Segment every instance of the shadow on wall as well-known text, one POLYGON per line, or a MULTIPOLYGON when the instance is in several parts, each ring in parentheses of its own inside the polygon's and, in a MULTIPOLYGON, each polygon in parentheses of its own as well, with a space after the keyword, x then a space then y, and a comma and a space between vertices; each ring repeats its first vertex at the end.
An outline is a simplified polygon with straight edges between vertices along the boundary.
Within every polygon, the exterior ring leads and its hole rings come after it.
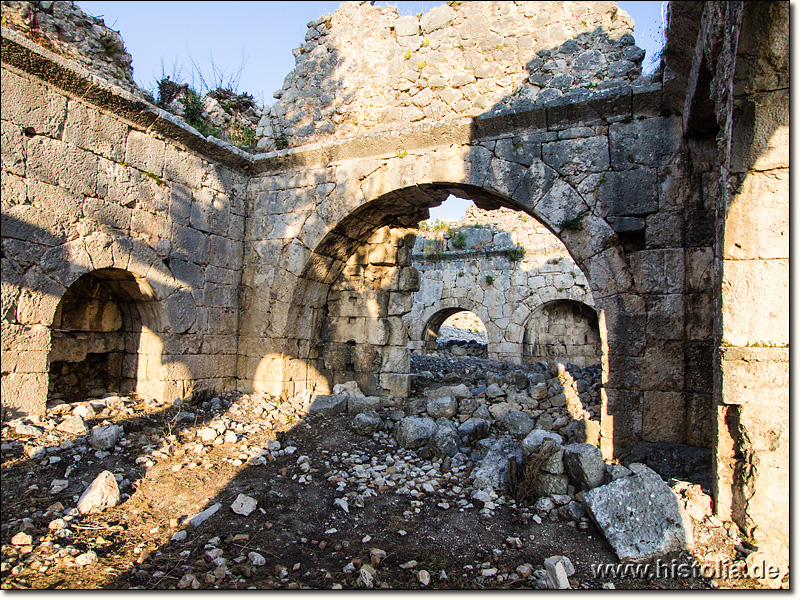
MULTIPOLYGON (((201 219, 227 222, 229 216, 214 208, 201 215, 200 202, 187 187, 147 177, 129 166, 101 160, 113 171, 105 198, 85 197, 82 204, 90 208, 81 218, 82 210, 53 212, 49 194, 57 196, 56 190, 28 198, 11 185, 5 197, 2 218, 4 327, 10 328, 3 345, 4 418, 43 411, 48 390, 57 397, 89 392, 91 377, 99 376, 98 387, 132 391, 166 401, 189 394, 193 386, 195 361, 204 344, 214 344, 198 333, 206 328, 203 304, 203 267, 191 261, 210 255, 214 262, 227 261, 227 245, 215 243, 214 237, 188 226, 201 219), (92 234, 70 240, 68 236, 77 218, 92 234), (169 211, 173 226, 164 228, 162 213, 169 211), (38 218, 53 225, 47 230, 31 223, 38 218)), ((31 171, 32 194, 42 186, 34 178, 48 175, 31 171)))

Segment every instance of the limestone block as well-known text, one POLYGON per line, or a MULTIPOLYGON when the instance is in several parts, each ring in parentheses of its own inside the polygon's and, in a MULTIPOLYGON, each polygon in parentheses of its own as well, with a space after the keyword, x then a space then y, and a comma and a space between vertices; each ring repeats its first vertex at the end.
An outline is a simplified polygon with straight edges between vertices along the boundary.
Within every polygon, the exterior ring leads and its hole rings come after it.
POLYGON ((722 351, 721 369, 722 373, 722 395, 724 404, 772 405, 785 407, 789 405, 789 348, 736 348, 724 347, 722 351))
POLYGON ((408 374, 380 373, 380 383, 383 393, 390 396, 401 398, 409 397, 410 391, 410 377, 408 374))
POLYGON ((66 121, 63 136, 64 141, 78 147, 87 149, 106 158, 119 162, 123 161, 125 157, 125 149, 128 126, 120 121, 81 102, 71 100, 68 105, 66 121))
POLYGON ((485 188, 496 191, 501 194, 507 197, 512 197, 517 189, 522 183, 527 171, 525 167, 515 162, 495 158, 491 160, 487 178, 484 184, 485 188))
POLYGON ((712 283, 713 275, 713 248, 688 248, 686 251, 686 276, 689 289, 700 292, 705 292, 709 290, 712 283))
POLYGON ((172 250, 172 256, 181 258, 201 264, 208 263, 208 236, 193 228, 173 223, 171 232, 172 250))
MULTIPOLYGON (((65 188, 31 179, 28 182, 28 201, 36 208, 53 214, 57 223, 67 232, 71 233, 72 226, 83 216, 83 202, 84 196, 65 188)), ((45 224, 41 222, 40 227, 45 224)))
POLYGON ((651 442, 664 442, 685 443, 685 407, 684 394, 679 392, 646 391, 644 395, 643 404, 643 426, 642 439, 651 442))
POLYGON ((725 233, 724 256, 726 260, 769 259, 789 258, 789 173, 787 168, 768 172, 752 172, 747 175, 739 193, 730 205, 725 222, 725 233))
POLYGON ((566 176, 579 174, 584 175, 591 172, 599 173, 609 170, 608 139, 604 136, 582 138, 546 143, 542 145, 542 160, 561 175, 566 176))
POLYGON ((174 333, 184 333, 194 324, 197 318, 197 307, 192 296, 188 291, 182 290, 178 290, 166 299, 166 305, 167 327, 174 333))
POLYGON ((726 343, 735 346, 750 346, 758 344, 783 346, 789 343, 788 311, 789 285, 789 260, 775 259, 773 260, 727 260, 723 262, 722 300, 723 338, 726 343), (765 289, 764 282, 769 282, 769 286, 765 289))
POLYGON ((410 370, 410 355, 407 348, 402 347, 385 347, 381 350, 383 355, 381 368, 382 372, 393 373, 408 373, 410 370))
POLYGON ((608 216, 644 216, 658 211, 658 196, 656 170, 647 168, 637 168, 632 170, 620 171, 613 171, 605 173, 605 180, 599 185, 598 198, 604 214, 608 216))
POLYGON ((588 278, 592 283, 593 291, 597 292, 595 299, 616 293, 621 294, 633 291, 633 279, 630 274, 627 261, 618 248, 609 248, 598 255, 591 257, 588 262, 588 278))
POLYGON ((647 339, 676 340, 684 338, 684 318, 685 314, 684 295, 680 294, 667 294, 663 295, 652 295, 647 297, 647 339))
POLYGON ((164 173, 165 155, 165 143, 152 137, 152 136, 135 130, 131 130, 127 139, 125 157, 125 163, 139 170, 151 173, 158 177, 163 177, 164 173))
POLYGON ((343 413, 347 408, 348 396, 344 395, 329 395, 315 394, 311 399, 311 403, 309 409, 309 414, 324 416, 334 416, 343 413))
POLYGON ((166 145, 165 150, 165 155, 164 178, 170 181, 192 188, 197 189, 201 188, 203 179, 204 169, 204 161, 197 156, 180 150, 171 145, 166 145))
POLYGON ((20 76, 4 68, 0 70, 1 84, 4 92, 0 97, 3 120, 9 120, 21 128, 32 127, 37 133, 56 138, 60 138, 67 115, 67 98, 54 92, 51 87, 37 82, 25 76, 20 76))
MULTIPOLYGON (((748 143, 735 143, 732 148, 731 165, 734 172, 753 171, 764 171, 789 167, 789 89, 777 89, 777 90, 760 94, 751 94, 748 98, 753 101, 754 111, 753 119, 754 123, 753 131, 740 132, 737 127, 738 123, 734 123, 733 140, 747 139, 748 143)), ((750 126, 749 119, 742 119, 741 128, 750 126)))
POLYGON ((26 148, 25 139, 21 127, 9 121, 3 120, 0 124, 0 154, 2 167, 5 173, 9 172, 23 177, 25 176, 25 170, 26 148))
POLYGON ((682 129, 679 117, 654 117, 641 120, 635 120, 629 123, 613 123, 609 128, 609 140, 611 164, 615 170, 629 169, 637 165, 659 167, 670 162, 679 147, 682 136, 682 129))
POLYGON ((680 249, 665 249, 663 250, 645 250, 630 254, 631 267, 637 290, 641 293, 674 294, 683 292, 685 273, 684 251, 680 249))
POLYGON ((394 26, 396 34, 400 37, 414 35, 418 35, 420 31, 420 26, 419 19, 413 15, 405 15, 400 17, 395 21, 394 26))
POLYGON ((684 385, 684 350, 682 342, 650 342, 645 352, 645 358, 642 368, 642 375, 641 388, 647 390, 672 391, 682 390, 684 385))
POLYGON ((693 534, 691 522, 679 506, 678 500, 659 475, 644 465, 638 465, 633 475, 617 479, 603 486, 584 492, 580 498, 595 522, 602 531, 620 560, 643 561, 673 552, 690 549, 693 544, 693 534))
POLYGON ((27 150, 27 173, 29 178, 65 188, 75 194, 83 194, 96 197, 98 177, 98 160, 96 156, 73 145, 42 136, 35 136, 28 141, 27 150))
POLYGON ((642 403, 641 392, 606 388, 602 390, 606 398, 602 405, 601 414, 601 432, 602 438, 614 439, 615 443, 630 440, 640 441, 642 432, 642 403))

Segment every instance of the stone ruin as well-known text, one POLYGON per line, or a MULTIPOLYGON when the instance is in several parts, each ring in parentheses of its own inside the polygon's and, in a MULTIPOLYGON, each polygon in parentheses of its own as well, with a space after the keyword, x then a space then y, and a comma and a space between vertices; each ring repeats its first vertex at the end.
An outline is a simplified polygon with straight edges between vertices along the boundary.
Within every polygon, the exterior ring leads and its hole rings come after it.
MULTIPOLYGON (((167 401, 204 389, 270 393, 287 398, 328 391, 353 380, 369 395, 406 397, 410 386, 409 317, 423 285, 413 259, 417 224, 451 194, 470 199, 481 209, 512 209, 542 224, 563 243, 583 277, 597 317, 602 370, 599 445, 604 458, 622 457, 649 444, 682 444, 712 449, 715 510, 720 519, 733 520, 775 561, 788 565, 788 260, 788 2, 672 2, 660 70, 651 80, 639 76, 643 52, 634 45, 631 20, 611 2, 467 2, 437 7, 419 18, 359 2, 346 2, 331 16, 312 23, 276 103, 257 123, 254 154, 199 131, 145 99, 130 83, 130 61, 117 35, 67 2, 2 2, 2 403, 4 418, 39 413, 60 394, 87 393, 98 379, 104 387, 167 401)), ((509 325, 524 326, 507 296, 509 325)), ((498 344, 498 356, 517 355, 498 344)))
POLYGON ((463 220, 450 224, 447 231, 421 231, 412 250, 412 263, 421 274, 420 288, 413 296, 412 310, 403 318, 409 333, 409 348, 429 353, 437 348, 439 328, 451 317, 466 311, 474 314, 485 329, 487 338, 485 358, 519 364, 530 364, 540 361, 570 362, 585 367, 600 362, 600 336, 598 322, 590 287, 584 275, 559 240, 543 226, 525 216, 508 209, 486 212, 471 206, 463 220))

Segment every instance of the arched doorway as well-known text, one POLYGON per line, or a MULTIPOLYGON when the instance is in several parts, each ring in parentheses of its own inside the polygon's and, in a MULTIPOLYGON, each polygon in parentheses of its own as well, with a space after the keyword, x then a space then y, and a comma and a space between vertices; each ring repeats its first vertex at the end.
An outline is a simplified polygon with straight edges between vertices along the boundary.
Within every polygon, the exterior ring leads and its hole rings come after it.
POLYGON ((600 362, 602 355, 600 335, 597 313, 591 306, 572 300, 556 300, 543 304, 533 311, 525 327, 523 346, 523 362, 530 363, 541 361, 569 362, 581 367, 585 367, 600 362))
POLYGON ((439 311, 430 318, 424 328, 423 335, 423 346, 424 352, 429 354, 440 350, 445 351, 455 356, 474 356, 483 357, 487 356, 488 337, 486 327, 478 315, 468 310, 460 308, 447 308, 439 311))
POLYGON ((125 394, 135 393, 155 397, 159 395, 161 345, 158 335, 161 321, 152 288, 146 281, 122 269, 107 268, 92 271, 83 275, 67 288, 58 305, 51 329, 51 348, 49 356, 49 374, 48 401, 76 402, 108 393, 125 394))

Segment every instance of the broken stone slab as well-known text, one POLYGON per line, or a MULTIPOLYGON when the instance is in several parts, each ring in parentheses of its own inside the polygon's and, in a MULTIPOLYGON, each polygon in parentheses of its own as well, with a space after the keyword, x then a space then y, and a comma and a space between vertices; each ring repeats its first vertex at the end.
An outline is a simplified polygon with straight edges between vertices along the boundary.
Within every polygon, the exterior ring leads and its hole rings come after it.
POLYGON ((462 383, 455 386, 444 386, 433 389, 429 389, 424 392, 424 395, 428 398, 432 398, 449 397, 457 400, 463 398, 468 398, 472 395, 469 389, 465 384, 462 383))
POLYGON ((487 398, 493 399, 506 396, 506 393, 502 390, 498 384, 494 383, 487 386, 486 393, 487 398))
POLYGON ((95 449, 105 451, 112 449, 117 442, 123 436, 124 430, 122 426, 114 424, 104 425, 94 427, 91 431, 90 445, 95 449))
POLYGON ((527 436, 534 427, 534 422, 528 415, 521 411, 513 411, 506 414, 502 420, 503 424, 510 434, 516 438, 523 438, 527 436))
POLYGON ((43 430, 37 427, 19 421, 15 425, 15 431, 16 435, 37 437, 43 434, 43 430))
POLYGON ((460 440, 456 426, 449 419, 443 418, 436 419, 436 429, 426 445, 419 453, 421 457, 426 458, 436 457, 440 458, 447 457, 451 457, 458 453, 458 448, 460 440))
POLYGON ((381 406, 381 398, 377 396, 350 396, 347 401, 347 411, 351 414, 355 414, 364 413, 370 411, 378 411, 381 406))
POLYGON ((606 470, 600 449, 590 444, 582 443, 576 443, 564 446, 564 466, 572 484, 580 491, 590 490, 602 484, 605 479, 606 470))
POLYGON ((96 414, 94 410, 90 404, 84 404, 76 407, 72 410, 72 414, 79 416, 85 420, 90 419, 96 416, 96 414))
POLYGON ((91 484, 87 488, 81 496, 77 505, 78 511, 82 514, 101 512, 107 508, 115 506, 120 502, 120 493, 117 482, 113 474, 110 471, 106 470, 99 474, 91 484))
POLYGON ((591 517, 611 545, 620 560, 643 561, 662 556, 671 552, 689 550, 693 544, 693 534, 691 522, 680 506, 679 501, 661 477, 650 468, 640 464, 631 464, 632 475, 619 478, 607 484, 579 494, 579 498, 586 507, 591 517))
POLYGON ((436 423, 431 417, 413 417, 409 416, 401 420, 395 433, 395 437, 398 443, 403 447, 409 449, 415 449, 426 445, 436 430, 436 423))
POLYGON ((526 454, 529 454, 536 451, 541 446, 545 439, 550 439, 554 441, 559 445, 563 445, 563 439, 559 434, 541 429, 534 429, 521 442, 523 450, 526 454))
POLYGON ((221 503, 217 503, 209 507, 192 517, 187 521, 191 526, 196 527, 200 525, 217 512, 221 507, 221 503))
POLYGON ((317 394, 312 397, 310 405, 308 409, 309 414, 327 417, 332 416, 336 416, 343 413, 347 408, 348 400, 350 396, 342 394, 335 394, 329 395, 317 394))
POLYGON ((458 426, 457 433, 462 439, 465 438, 468 442, 473 443, 478 440, 485 438, 489 434, 490 424, 488 420, 475 417, 471 417, 458 426))

